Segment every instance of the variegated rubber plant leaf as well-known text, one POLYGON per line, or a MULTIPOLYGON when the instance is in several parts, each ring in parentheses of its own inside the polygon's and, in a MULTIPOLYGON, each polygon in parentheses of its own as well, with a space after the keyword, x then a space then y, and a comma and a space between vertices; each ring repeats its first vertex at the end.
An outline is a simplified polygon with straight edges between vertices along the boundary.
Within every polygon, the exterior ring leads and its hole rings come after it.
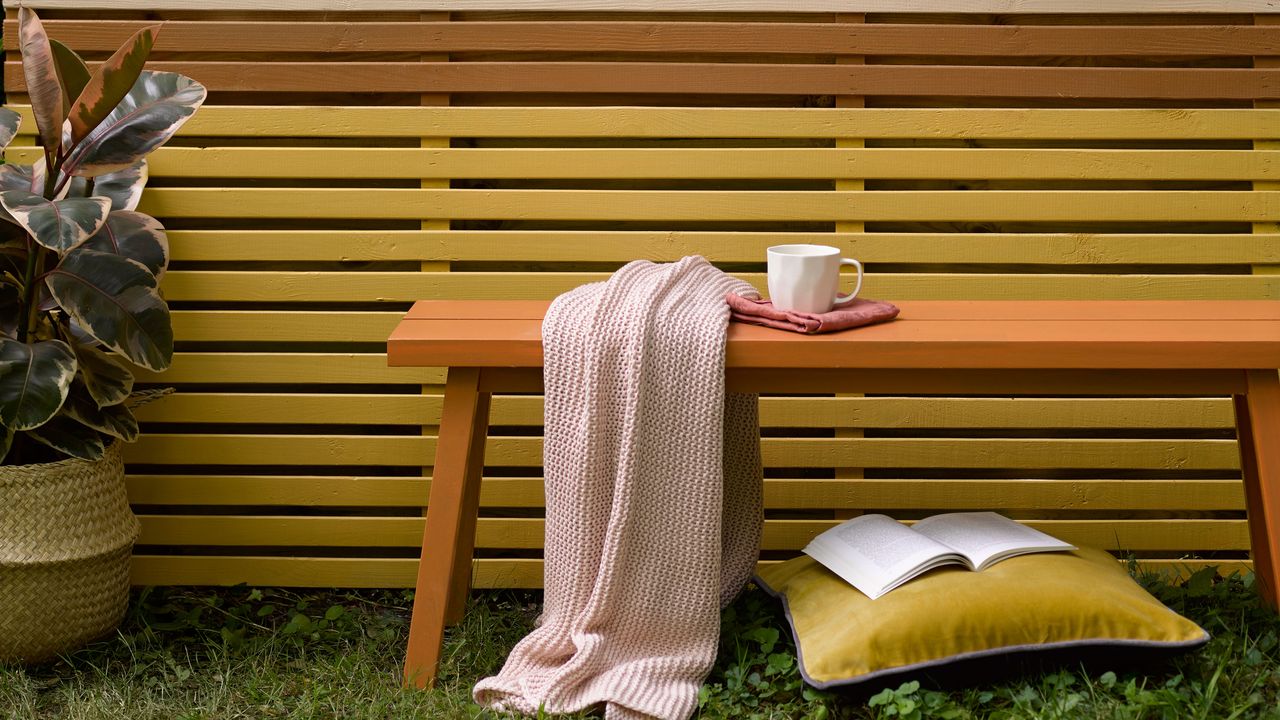
POLYGON ((162 278, 168 264, 169 256, 167 237, 163 226, 151 216, 133 211, 119 210, 111 212, 100 230, 82 244, 84 248, 122 256, 137 261, 146 267, 158 280, 162 278))
POLYGON ((65 255, 59 265, 47 274, 46 282, 55 299, 77 324, 107 346, 137 364, 151 370, 164 370, 172 362, 173 334, 168 307, 157 291, 157 279, 140 263, 120 256, 85 248, 76 248, 65 255))
POLYGON ((16 112, 7 108, 0 108, 0 150, 6 148, 13 140, 21 123, 21 116, 16 112))
POLYGON ((19 11, 19 42, 23 59, 22 66, 37 126, 47 155, 60 149, 63 125, 65 118, 65 104, 49 39, 34 11, 23 6, 19 11))
POLYGON ((71 106, 69 117, 72 133, 72 142, 77 143, 84 139, 106 118, 113 112, 134 86, 150 53, 159 25, 151 25, 138 31, 108 59, 99 65, 89 78, 71 106))
POLYGON ((80 95, 90 79, 91 73, 81 57, 71 49, 62 43, 52 38, 48 41, 53 55, 56 70, 62 85, 65 110, 69 112, 72 104, 80 95))
POLYGON ((78 369, 88 392, 99 408, 119 404, 129 398, 134 386, 134 378, 131 372, 114 360, 111 356, 95 347, 97 340, 89 337, 90 344, 75 343, 71 344, 78 361, 78 369))
MULTIPOLYGON (((148 168, 145 158, 123 169, 100 175, 93 179, 93 195, 105 197, 111 200, 112 211, 124 210, 133 211, 138 206, 143 190, 148 179, 148 168)), ((85 195, 82 186, 88 182, 85 178, 75 178, 71 184, 71 196, 85 195)))
POLYGON ((30 343, 4 338, 0 342, 0 421, 6 427, 16 430, 30 430, 46 422, 58 412, 67 396, 76 370, 75 355, 67 344, 58 340, 46 340, 30 343))
POLYGON ((203 102, 207 94, 204 86, 187 77, 174 73, 144 71, 126 96, 97 127, 72 150, 62 171, 79 176, 92 177, 126 168, 163 144, 186 122, 203 102))
POLYGON ((67 198, 51 201, 37 194, 21 190, 7 190, 0 193, 0 203, 15 221, 29 232, 40 245, 61 252, 65 252, 97 233, 105 223, 110 210, 111 201, 103 197, 67 198))
POLYGON ((0 166, 0 191, 9 190, 23 190, 34 193, 38 191, 37 181, 43 183, 43 173, 36 175, 34 166, 7 163, 0 166))
POLYGON ((75 420, 65 413, 61 413, 39 427, 27 431, 28 435, 45 445, 66 455, 87 460, 96 460, 101 458, 105 448, 101 435, 98 431, 75 420))
POLYGON ((139 430, 137 422, 129 408, 123 403, 102 407, 98 405, 87 389, 84 382, 77 378, 73 382, 69 393, 63 407, 63 412, 81 424, 125 441, 132 442, 137 438, 139 430))

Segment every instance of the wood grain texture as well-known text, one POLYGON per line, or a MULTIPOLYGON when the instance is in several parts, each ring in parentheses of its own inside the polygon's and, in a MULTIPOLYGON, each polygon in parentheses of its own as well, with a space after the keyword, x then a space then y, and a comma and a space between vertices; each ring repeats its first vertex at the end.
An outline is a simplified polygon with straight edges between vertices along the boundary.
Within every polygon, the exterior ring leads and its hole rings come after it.
MULTIPOLYGON (((411 384, 418 385, 444 382, 444 371, 439 368, 388 368, 384 352, 289 352, 278 349, 273 352, 176 352, 171 367, 163 372, 140 370, 134 374, 140 382, 161 383, 232 383, 241 385, 282 384, 411 384)), ((251 322, 249 336, 259 331, 251 322)), ((394 322, 394 315, 387 321, 394 322)))
MULTIPOLYGON (((763 482, 766 509, 875 508, 909 510, 922 509, 959 510, 981 508, 1004 511, 1032 508, 1077 511, 1110 510, 1244 510, 1245 500, 1239 480, 1192 480, 1161 478, 1137 480, 989 479, 929 479, 904 477, 897 479, 816 480, 766 478, 763 482)), ((131 474, 127 479, 130 502, 145 505, 275 506, 281 511, 301 507, 419 508, 430 489, 431 479, 417 477, 330 475, 261 475, 131 474)), ((481 507, 520 508, 544 507, 543 478, 490 478, 483 479, 480 500, 481 507)))
POLYGON ((439 218, 493 220, 730 220, 740 222, 797 221, 1013 221, 1028 222, 1203 221, 1254 222, 1280 216, 1280 191, 1079 190, 985 191, 858 191, 606 190, 350 189, 342 188, 150 188, 137 209, 157 217, 235 218, 402 219, 439 218))
MULTIPOLYGON (((1083 13, 1098 14, 1121 13, 1280 13, 1273 0, 882 0, 811 0, 801 5, 783 0, 703 0, 695 4, 673 0, 278 0, 270 5, 272 10, 329 11, 616 11, 717 12, 768 12, 863 13, 868 12, 917 13, 1083 13)), ((119 10, 262 10, 262 5, 254 0, 20 0, 4 0, 4 7, 23 5, 37 9, 84 10, 102 9, 119 10)))
MULTIPOLYGON (((161 585, 234 585, 243 583, 251 586, 401 588, 412 586, 419 560, 415 559, 391 558, 281 557, 242 555, 209 555, 201 556, 159 555, 140 552, 133 555, 130 579, 134 586, 161 585)), ((543 569, 541 559, 481 559, 473 561, 473 583, 476 588, 538 588, 542 587, 543 569)), ((1167 573, 1173 577, 1184 578, 1204 567, 1214 566, 1220 574, 1248 571, 1252 566, 1248 560, 1197 560, 1168 557, 1140 560, 1137 564, 1141 569, 1167 573)), ((761 568, 778 561, 762 561, 761 568)))
MULTIPOLYGON (((315 148, 174 148, 164 148, 148 158, 150 177, 307 179, 312 178, 372 179, 890 179, 1164 180, 1280 180, 1280 150, 1109 150, 1046 149, 862 148, 587 149, 577 148, 488 149, 315 148)), ((40 147, 7 150, 5 156, 10 162, 33 163, 40 157, 40 147)))
MULTIPOLYGON (((369 517, 365 518, 225 515, 142 515, 141 545, 260 546, 420 547, 424 525, 423 518, 369 517)), ((1167 550, 1173 547, 1193 547, 1202 550, 1248 550, 1249 544, 1247 521, 1236 519, 1159 519, 1147 520, 1030 520, 1024 524, 1074 544, 1105 549, 1134 551, 1167 550)), ((544 535, 544 521, 533 518, 479 518, 475 529, 477 549, 541 549, 544 535)), ((837 524, 831 520, 765 520, 761 543, 761 550, 798 550, 819 533, 837 524)))
MULTIPOLYGON (((1050 26, 740 22, 547 21, 507 22, 289 22, 284 33, 280 23, 259 22, 167 20, 153 50, 157 52, 359 53, 364 52, 587 52, 816 55, 825 54, 1036 57, 1041 56, 1185 57, 1242 56, 1272 53, 1280 42, 1280 28, 1254 25, 1050 26)), ((51 19, 43 22, 49 34, 79 51, 113 51, 148 21, 51 19)), ((3 26, 6 40, 16 37, 17 23, 11 20, 3 26)))
POLYGON ((1106 265, 1133 264, 1280 263, 1280 235, 1272 233, 911 233, 877 232, 870 233, 709 231, 591 231, 451 230, 447 231, 295 230, 168 230, 172 259, 176 261, 508 261, 524 262, 569 261, 628 262, 637 257, 669 262, 696 253, 714 262, 758 262, 769 246, 787 243, 811 243, 835 246, 864 262, 1106 265))
MULTIPOLYGON (((154 70, 176 72, 196 78, 212 91, 265 92, 590 94, 595 93, 733 95, 837 95, 1044 98, 1204 99, 1227 100, 1280 99, 1280 69, 1214 68, 1167 68, 751 64, 722 63, 460 62, 437 63, 361 62, 327 63, 283 62, 155 61, 147 65, 154 70)), ((19 63, 5 62, 5 86, 21 93, 27 87, 19 63)))
MULTIPOLYGON (((1231 369, 1280 367, 1280 319, 1227 320, 1215 319, 1188 321, 1178 315, 1180 308, 1192 312, 1193 303, 1174 301, 1146 305, 1149 315, 1141 319, 1090 319, 1089 301, 1077 302, 1078 312, 1070 314, 1072 303, 1040 305, 1025 303, 1006 311, 1000 303, 961 303, 948 310, 945 303, 933 306, 940 319, 912 319, 912 307, 904 302, 902 314, 894 322, 862 328, 856 333, 805 336, 744 324, 731 324, 724 359, 727 368, 1108 368, 1216 368, 1231 369), (951 311, 960 319, 944 317, 951 311)), ((451 365, 541 367, 541 319, 410 319, 399 323, 388 341, 388 358, 391 365, 440 364, 451 365)), ((430 300, 418 304, 429 308, 430 300)))
MULTIPOLYGON (((1241 140, 1280 138, 1280 109, 1147 108, 1143 109, 948 108, 849 108, 497 107, 220 106, 207 105, 179 130, 178 137, 393 138, 419 137, 534 138, 785 138, 830 139, 853 137, 872 139, 1034 139, 1067 140, 1129 139, 1142 140, 1232 139, 1241 140)), ((27 137, 37 134, 29 105, 13 106, 24 117, 18 136, 27 137)))
MULTIPOLYGON (((1014 399, 882 397, 862 398, 787 398, 767 397, 760 400, 761 427, 780 428, 1112 428, 1231 428, 1231 404, 1223 399, 1180 398, 1158 399, 1014 399)), ((134 411, 140 422, 253 424, 438 425, 441 414, 441 396, 437 394, 418 396, 369 393, 329 393, 201 392, 181 391, 149 403, 134 411)), ((527 396, 495 396, 491 412, 492 424, 504 426, 542 426, 543 416, 542 398, 527 396)))
MULTIPOLYGON (((764 464, 769 467, 798 468, 847 467, 910 468, 928 467, 979 468, 999 467, 1042 470, 1063 468, 1087 470, 1116 469, 1232 471, 1240 466, 1235 441, 1225 440, 953 438, 765 438, 761 442, 764 464)), ((435 437, 368 435, 315 435, 148 432, 125 450, 126 462, 149 465, 212 465, 228 467, 265 465, 322 467, 329 466, 419 467, 436 452, 435 437)), ((486 466, 535 467, 542 463, 542 438, 520 436, 490 436, 486 444, 486 466)))
MULTIPOLYGON (((234 302, 406 302, 470 297, 476 300, 548 300, 578 285, 607 279, 608 272, 464 272, 431 274, 408 272, 178 271, 171 271, 162 283, 168 298, 175 300, 234 302)), ((868 274, 863 286, 868 297, 891 297, 898 301, 963 300, 1171 300, 1195 298, 1202 300, 1247 300, 1280 298, 1280 278, 1269 276, 1210 274, 971 273, 949 272, 927 273, 898 272, 868 274)), ((297 329, 282 328, 281 339, 297 336, 312 324, 311 316, 302 314, 297 329)), ((764 273, 732 273, 764 290, 768 283, 764 273)), ((250 322, 242 339, 253 339, 255 333, 270 331, 268 326, 250 322)), ((242 317, 249 321, 256 317, 228 310, 228 318, 242 317)), ((208 316, 202 316, 202 328, 214 328, 208 316)))

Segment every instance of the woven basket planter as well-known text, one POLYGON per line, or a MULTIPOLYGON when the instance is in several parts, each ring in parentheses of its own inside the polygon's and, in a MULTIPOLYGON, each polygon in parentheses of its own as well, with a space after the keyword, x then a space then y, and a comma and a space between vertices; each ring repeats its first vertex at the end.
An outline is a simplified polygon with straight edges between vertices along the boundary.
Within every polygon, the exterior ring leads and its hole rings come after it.
POLYGON ((40 663, 107 634, 120 624, 128 603, 130 553, 140 527, 127 502, 120 443, 116 442, 95 462, 72 459, 52 463, 21 466, 0 466, 0 662, 40 663))

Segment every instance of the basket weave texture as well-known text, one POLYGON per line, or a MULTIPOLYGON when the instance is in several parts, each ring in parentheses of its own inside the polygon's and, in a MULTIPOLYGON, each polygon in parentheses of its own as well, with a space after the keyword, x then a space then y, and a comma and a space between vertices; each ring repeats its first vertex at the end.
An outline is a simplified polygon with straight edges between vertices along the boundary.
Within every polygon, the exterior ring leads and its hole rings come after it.
POLYGON ((106 634, 118 626, 127 607, 131 550, 141 528, 127 501, 119 442, 110 444, 100 461, 69 460, 25 466, 0 466, 0 662, 42 662, 106 634))

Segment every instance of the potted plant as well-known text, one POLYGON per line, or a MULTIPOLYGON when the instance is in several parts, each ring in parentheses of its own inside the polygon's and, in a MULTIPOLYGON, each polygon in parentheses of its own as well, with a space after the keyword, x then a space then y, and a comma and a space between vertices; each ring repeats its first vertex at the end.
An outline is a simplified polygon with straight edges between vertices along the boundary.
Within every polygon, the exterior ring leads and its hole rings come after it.
MULTIPOLYGON (((205 87, 182 75, 142 70, 160 26, 140 30, 92 72, 75 52, 48 37, 35 13, 26 7, 19 11, 19 39, 27 87, 43 153, 32 165, 0 165, 0 442, 0 661, 41 661, 98 637, 118 626, 127 605, 129 560, 139 527, 127 504, 120 444, 135 439, 139 429, 131 410, 134 377, 123 360, 151 370, 163 370, 172 362, 173 338, 169 310, 157 287, 168 263, 167 240, 160 222, 135 210, 147 177, 146 155, 167 141, 206 99, 205 87)), ((0 108, 0 149, 8 145, 18 129, 20 115, 0 108)))

